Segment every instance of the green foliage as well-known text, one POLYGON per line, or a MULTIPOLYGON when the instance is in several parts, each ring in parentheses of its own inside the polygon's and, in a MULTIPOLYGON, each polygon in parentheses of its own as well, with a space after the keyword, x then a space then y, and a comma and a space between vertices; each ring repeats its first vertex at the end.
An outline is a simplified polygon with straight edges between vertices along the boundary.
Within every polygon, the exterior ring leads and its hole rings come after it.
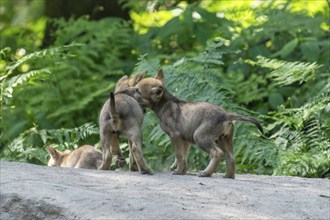
POLYGON ((315 78, 315 74, 317 69, 322 66, 317 64, 316 62, 312 63, 294 62, 287 62, 274 59, 268 59, 264 57, 258 56, 257 58, 257 62, 252 61, 248 60, 246 62, 252 65, 255 65, 273 70, 273 71, 269 73, 269 77, 275 81, 275 85, 286 86, 298 82, 301 84, 315 78))
MULTIPOLYGON (((68 21, 60 20, 56 22, 58 28, 55 34, 56 40, 54 47, 29 53, 23 48, 13 51, 9 49, 1 50, 2 61, 1 80, 1 145, 2 150, 23 133, 36 125, 42 129, 69 129, 80 126, 88 122, 97 123, 99 110, 108 96, 108 92, 114 88, 116 80, 124 74, 133 64, 129 62, 131 47, 135 36, 127 23, 119 19, 105 19, 100 22, 93 22, 83 18, 76 20, 72 19, 68 21)), ((33 145, 34 150, 44 149, 44 143, 38 142, 33 145)), ((98 143, 97 135, 89 138, 92 143, 98 143)), ((2 158, 13 159, 13 157, 6 157, 10 154, 2 154, 2 158)), ((75 143, 73 139, 70 143, 75 143)))
POLYGON ((46 128, 75 127, 89 121, 97 122, 98 113, 93 106, 101 106, 106 99, 108 91, 114 88, 115 80, 123 74, 127 61, 121 60, 117 55, 127 53, 130 49, 130 30, 125 23, 118 19, 105 19, 101 22, 95 23, 82 18, 76 21, 72 20, 67 21, 59 20, 57 24, 59 28, 55 36, 58 36, 55 44, 60 46, 48 49, 28 54, 12 62, 8 61, 5 74, 6 85, 3 85, 4 97, 13 96, 9 103, 2 109, 5 120, 3 124, 8 125, 20 118, 20 127, 7 127, 6 134, 10 138, 15 136, 22 131, 30 127, 34 123, 46 128), (25 108, 15 108, 15 106, 25 106, 25 108), (18 67, 26 66, 27 71, 23 68, 18 67), (120 33, 116 29, 121 29, 120 33))
POLYGON ((329 125, 330 117, 330 111, 329 107, 330 99, 330 76, 329 71, 324 73, 316 71, 321 67, 313 63, 287 62, 260 58, 258 61, 253 63, 273 70, 270 76, 276 80, 278 86, 287 85, 298 82, 300 83, 305 82, 304 88, 314 85, 311 89, 317 90, 316 93, 311 92, 305 104, 299 107, 291 107, 282 105, 276 112, 271 112, 264 118, 270 121, 268 128, 278 148, 277 164, 274 170, 274 174, 279 175, 296 175, 310 177, 329 176, 330 146, 330 129, 329 125))
MULTIPOLYGON (((39 112, 39 114, 45 114, 36 108, 34 108, 34 104, 41 105, 46 100, 45 96, 33 98, 33 94, 39 94, 35 92, 44 86, 46 81, 49 80, 51 74, 56 68, 55 64, 68 57, 68 50, 79 45, 69 45, 60 47, 42 50, 26 55, 17 56, 17 60, 12 61, 10 60, 11 54, 10 48, 1 49, 1 56, 3 59, 4 71, 1 75, 1 123, 2 131, 1 138, 10 140, 26 128, 30 127, 35 121, 35 119, 28 118, 30 113, 34 118, 39 116, 30 112, 32 111, 39 112), (41 61, 49 64, 53 63, 53 66, 39 68, 36 64, 41 61), (27 115, 27 118, 22 118, 23 115, 27 115), (25 106, 25 108, 21 108, 20 106, 25 106)), ((46 95, 45 91, 42 92, 46 95)))
POLYGON ((187 54, 196 55, 197 52, 203 51, 208 40, 219 34, 224 34, 229 35, 228 27, 230 23, 227 19, 218 17, 213 13, 209 12, 196 4, 186 5, 186 8, 177 16, 175 16, 167 22, 161 27, 151 27, 146 34, 141 36, 141 43, 139 49, 140 53, 146 53, 166 56, 167 59, 179 59, 179 56, 186 56, 187 54))
MULTIPOLYGON (((64 53, 69 47, 80 46, 75 44, 73 45, 65 46, 56 48, 46 49, 42 51, 38 51, 27 55, 20 58, 16 61, 12 63, 8 62, 7 64, 4 60, 4 65, 6 65, 5 74, 1 77, 1 81, 2 87, 1 85, 2 93, 1 100, 6 103, 9 101, 8 99, 12 98, 12 94, 15 88, 23 85, 24 84, 38 84, 35 80, 39 81, 48 79, 48 76, 51 72, 50 68, 46 68, 34 70, 29 70, 28 62, 39 62, 35 60, 40 60, 46 58, 50 58, 54 59, 54 56, 58 55, 65 57, 64 53), (19 75, 18 72, 22 72, 19 75)), ((4 48, 0 52, 4 59, 10 55, 11 49, 9 48, 4 48)))
POLYGON ((42 164, 46 164, 48 154, 45 147, 39 147, 42 146, 46 146, 51 145, 56 148, 60 150, 71 149, 77 148, 79 142, 85 139, 89 136, 94 135, 99 133, 98 129, 95 125, 90 123, 87 123, 79 127, 71 129, 40 129, 35 125, 29 129, 28 129, 23 132, 3 149, 2 156, 9 160, 27 162, 42 164))
POLYGON ((5 0, 1 0, 1 9, 0 13, 1 19, 1 24, 0 28, 1 34, 0 48, 9 47, 15 49, 23 48, 28 51, 33 51, 37 50, 39 46, 41 46, 43 38, 43 33, 45 26, 46 22, 46 18, 43 17, 43 9, 44 5, 43 1, 37 0, 21 0, 17 1, 5 0))

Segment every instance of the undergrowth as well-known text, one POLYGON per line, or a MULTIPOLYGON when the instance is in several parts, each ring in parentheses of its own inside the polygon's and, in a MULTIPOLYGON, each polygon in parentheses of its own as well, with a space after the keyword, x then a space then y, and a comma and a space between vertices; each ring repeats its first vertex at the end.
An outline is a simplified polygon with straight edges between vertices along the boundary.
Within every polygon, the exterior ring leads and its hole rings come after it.
MULTIPOLYGON (((261 135, 254 125, 243 122, 235 122, 234 149, 238 173, 248 173, 313 177, 329 177, 330 173, 330 98, 329 43, 328 39, 329 15, 327 8, 311 15, 304 11, 290 11, 290 3, 266 2, 255 8, 247 7, 226 10, 220 13, 211 12, 197 3, 177 6, 182 12, 160 26, 148 20, 148 25, 143 26, 146 20, 131 20, 135 24, 116 18, 107 18, 95 22, 86 18, 53 20, 58 29, 53 33, 55 41, 51 47, 43 50, 36 49, 31 40, 37 34, 32 32, 25 49, 23 39, 0 50, 1 110, 1 128, 0 155, 1 159, 45 164, 47 159, 46 145, 53 145, 62 150, 75 148, 83 144, 99 145, 97 124, 99 111, 121 76, 147 71, 147 76, 153 76, 161 67, 164 71, 167 90, 180 99, 194 101, 204 101, 223 107, 228 111, 257 118, 265 129, 265 135, 261 135), (131 27, 144 27, 141 33, 131 27)), ((144 155, 150 167, 155 170, 167 170, 174 160, 174 153, 168 136, 161 130, 158 120, 152 112, 147 111, 143 125, 144 155)), ((203 170, 209 162, 209 156, 194 145, 190 150, 188 165, 191 171, 203 170)), ((7 28, 2 42, 12 42, 14 38, 9 33, 17 33, 17 28, 7 28)), ((122 138, 121 145, 124 154, 128 157, 128 145, 122 138)), ((223 162, 218 168, 223 173, 225 166, 223 162)), ((24 39, 29 39, 29 32, 25 32, 24 39)))

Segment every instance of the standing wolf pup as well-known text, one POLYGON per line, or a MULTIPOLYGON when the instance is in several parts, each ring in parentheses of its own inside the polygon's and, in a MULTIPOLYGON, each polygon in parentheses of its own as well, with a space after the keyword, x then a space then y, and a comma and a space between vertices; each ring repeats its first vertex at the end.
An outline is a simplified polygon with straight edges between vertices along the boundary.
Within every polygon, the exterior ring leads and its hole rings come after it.
POLYGON ((134 171, 138 170, 143 174, 152 174, 143 157, 142 148, 142 135, 141 128, 144 117, 143 109, 135 99, 128 95, 123 93, 117 93, 123 90, 136 85, 143 77, 143 73, 135 75, 132 79, 126 76, 122 77, 116 84, 115 94, 110 93, 110 97, 104 104, 99 117, 100 131, 100 136, 103 152, 103 162, 99 168, 99 169, 106 170, 110 169, 112 160, 112 156, 116 157, 121 162, 122 155, 119 146, 119 136, 123 135, 127 137, 130 150, 130 159, 129 170, 134 171))
POLYGON ((227 113, 220 107, 204 102, 189 102, 180 100, 169 93, 164 86, 164 77, 161 69, 154 78, 148 78, 142 79, 134 88, 126 90, 128 94, 133 94, 141 105, 151 108, 156 114, 160 121, 160 126, 169 136, 174 147, 176 157, 174 163, 170 169, 174 171, 174 174, 184 175, 187 170, 187 154, 191 144, 197 144, 201 149, 210 154, 211 160, 206 169, 198 173, 198 176, 205 177, 211 176, 215 171, 224 152, 226 156, 226 178, 235 178, 235 162, 233 152, 232 140, 233 136, 233 125, 232 121, 237 120, 250 122, 255 124, 262 134, 264 130, 256 119, 244 116, 227 113), (218 141, 218 147, 215 142, 216 138, 218 141))

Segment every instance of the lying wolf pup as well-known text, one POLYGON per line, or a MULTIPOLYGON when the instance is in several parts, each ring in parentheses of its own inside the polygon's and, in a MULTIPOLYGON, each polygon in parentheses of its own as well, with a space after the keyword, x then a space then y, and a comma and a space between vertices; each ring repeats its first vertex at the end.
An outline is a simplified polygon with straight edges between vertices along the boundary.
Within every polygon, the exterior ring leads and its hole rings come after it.
POLYGON ((204 177, 211 176, 215 171, 224 152, 226 156, 226 178, 235 178, 235 162, 233 154, 232 137, 233 139, 233 125, 232 121, 237 120, 251 122, 255 124, 259 130, 263 133, 262 127, 256 119, 239 115, 228 113, 221 108, 205 102, 189 102, 180 100, 169 93, 164 86, 164 77, 161 69, 154 78, 147 78, 143 79, 133 88, 127 90, 126 93, 133 95, 141 105, 151 108, 156 114, 160 120, 160 126, 169 136, 174 147, 176 158, 174 163, 170 169, 174 170, 174 174, 184 175, 187 170, 187 153, 191 144, 196 144, 211 156, 211 161, 205 170, 198 173, 199 176, 204 177), (215 142, 216 138, 218 141, 218 148, 215 142))
POLYGON ((103 152, 103 162, 99 168, 100 169, 107 170, 111 168, 112 156, 117 157, 117 162, 121 163, 121 158, 123 158, 119 147, 119 136, 123 135, 127 137, 130 150, 130 158, 129 169, 132 171, 139 171, 143 174, 152 174, 143 157, 142 148, 142 135, 141 128, 144 117, 143 109, 135 99, 128 95, 119 92, 124 89, 135 86, 143 77, 143 73, 135 75, 132 79, 126 76, 122 77, 117 83, 115 93, 116 94, 110 93, 110 97, 105 103, 101 111, 99 120, 100 128, 100 136, 103 152))
POLYGON ((102 162, 102 155, 101 151, 98 150, 92 146, 88 145, 84 145, 72 151, 68 150, 62 152, 53 148, 48 146, 47 150, 51 157, 48 162, 48 166, 68 167, 73 168, 77 168, 96 169, 99 167, 102 162))

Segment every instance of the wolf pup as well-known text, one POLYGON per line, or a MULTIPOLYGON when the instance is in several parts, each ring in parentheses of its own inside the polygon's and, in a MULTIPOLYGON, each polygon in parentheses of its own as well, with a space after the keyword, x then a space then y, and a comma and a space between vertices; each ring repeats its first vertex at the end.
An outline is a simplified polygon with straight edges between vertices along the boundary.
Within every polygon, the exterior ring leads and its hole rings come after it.
POLYGON ((88 145, 84 145, 72 151, 68 150, 62 152, 53 148, 48 146, 47 150, 51 157, 48 162, 48 166, 68 167, 73 168, 74 168, 97 169, 100 165, 102 162, 102 155, 101 151, 98 150, 92 146, 88 145))
POLYGON ((121 163, 122 157, 123 159, 119 146, 119 136, 124 135, 128 140, 130 151, 130 159, 129 168, 132 172, 137 170, 143 174, 152 174, 143 157, 142 148, 142 135, 141 128, 144 117, 144 113, 142 108, 134 98, 126 94, 119 92, 125 89, 135 86, 143 77, 142 73, 136 75, 131 79, 126 76, 122 77, 117 83, 115 91, 115 94, 111 93, 109 98, 104 104, 99 117, 100 131, 100 136, 103 152, 103 161, 99 169, 105 170, 109 170, 112 162, 112 156, 116 157, 117 163, 121 163))
POLYGON ((191 144, 196 144, 211 156, 211 160, 205 170, 199 172, 197 176, 206 177, 210 176, 215 172, 223 153, 226 155, 226 173, 224 177, 229 178, 235 178, 235 163, 232 144, 233 134, 233 125, 232 121, 237 120, 251 122, 263 133, 263 129, 256 119, 244 116, 228 113, 219 107, 205 102, 189 102, 180 100, 169 93, 164 86, 164 76, 161 69, 154 78, 144 78, 133 88, 127 90, 127 94, 133 95, 143 106, 151 108, 156 114, 160 121, 160 126, 169 136, 175 151, 175 160, 171 168, 174 174, 184 175, 187 170, 187 154, 191 144), (218 141, 218 147, 215 142, 216 138, 218 141))

